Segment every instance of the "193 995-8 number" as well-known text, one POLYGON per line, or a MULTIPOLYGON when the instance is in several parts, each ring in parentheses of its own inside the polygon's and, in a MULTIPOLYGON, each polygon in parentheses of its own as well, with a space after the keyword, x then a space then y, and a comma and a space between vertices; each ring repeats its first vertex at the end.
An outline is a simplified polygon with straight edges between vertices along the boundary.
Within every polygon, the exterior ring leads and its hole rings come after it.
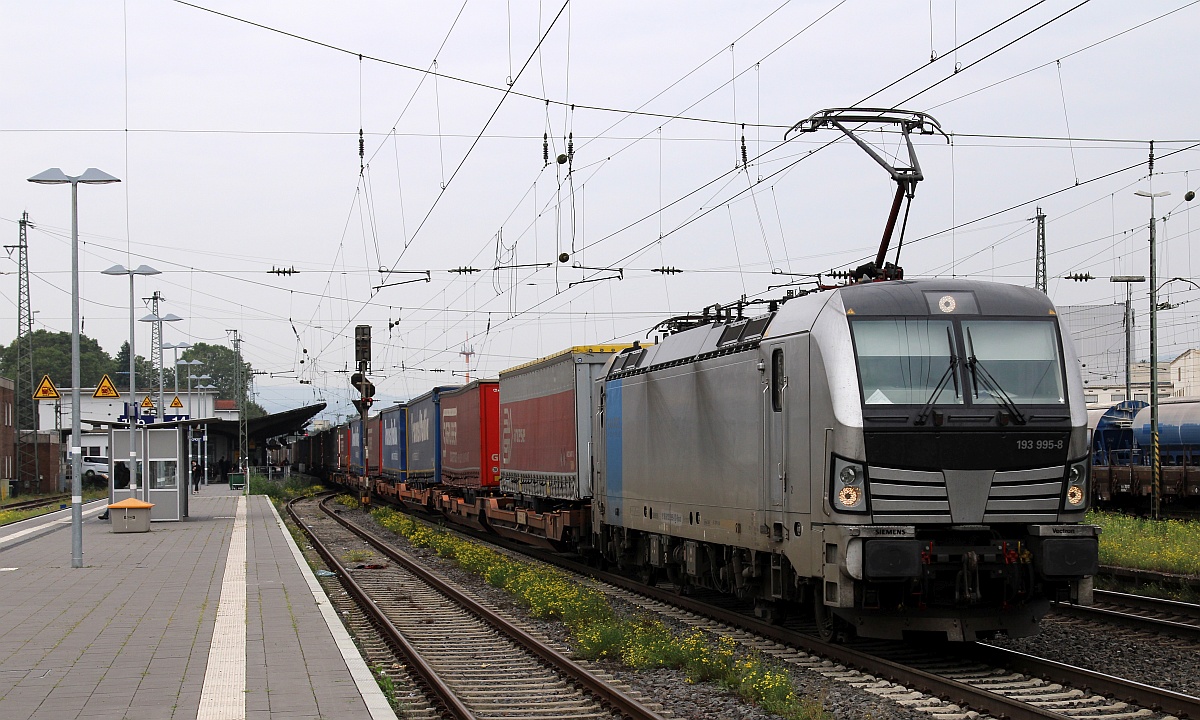
POLYGON ((1060 438, 1058 439, 1016 439, 1017 450, 1061 450, 1064 446, 1064 440, 1060 438))

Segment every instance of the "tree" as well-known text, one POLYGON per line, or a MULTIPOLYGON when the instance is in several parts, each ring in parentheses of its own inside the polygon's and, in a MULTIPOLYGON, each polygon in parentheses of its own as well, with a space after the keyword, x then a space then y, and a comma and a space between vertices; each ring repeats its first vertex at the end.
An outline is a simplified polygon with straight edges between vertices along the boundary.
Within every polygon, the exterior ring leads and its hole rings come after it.
MULTIPOLYGON (((181 353, 180 360, 199 360, 205 364, 198 366, 191 366, 196 368, 193 372, 197 375, 207 374, 212 377, 208 382, 216 386, 219 398, 235 400, 239 399, 239 387, 237 378, 238 358, 234 350, 224 346, 205 343, 198 343, 181 353)), ((261 406, 251 400, 253 367, 247 362, 243 362, 243 386, 247 399, 247 420, 267 414, 261 406)))
MULTIPOLYGON (((40 329, 34 331, 31 336, 33 361, 34 383, 39 382, 42 375, 49 375, 53 383, 60 388, 71 388, 71 334, 67 332, 53 332, 40 329)), ((80 387, 95 387, 104 374, 112 372, 114 365, 113 358, 93 339, 81 334, 80 339, 80 387)), ((0 350, 0 375, 9 378, 15 378, 17 363, 17 342, 15 338, 9 345, 0 350)))
MULTIPOLYGON (((114 369, 109 375, 119 391, 128 392, 129 386, 128 378, 129 358, 129 344, 127 340, 122 345, 114 361, 114 369)), ((135 369, 138 391, 149 391, 156 379, 156 374, 150 361, 138 354, 135 358, 135 369)))

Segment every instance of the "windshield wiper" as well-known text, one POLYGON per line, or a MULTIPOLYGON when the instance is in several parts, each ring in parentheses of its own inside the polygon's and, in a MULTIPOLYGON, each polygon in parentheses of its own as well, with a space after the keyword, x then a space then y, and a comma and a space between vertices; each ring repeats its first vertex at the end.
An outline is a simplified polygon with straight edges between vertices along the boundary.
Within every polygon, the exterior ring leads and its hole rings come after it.
POLYGON ((921 426, 925 424, 935 402, 940 395, 949 380, 953 378, 955 393, 955 397, 959 397, 959 384, 957 370, 959 359, 953 351, 954 346, 950 328, 946 327, 950 352, 949 365, 941 377, 935 388, 917 415, 914 425, 921 426))
POLYGON ((1017 424, 1024 425, 1028 421, 1012 399, 977 358, 974 353, 973 344, 970 328, 966 328, 969 354, 967 364, 972 374, 974 395, 979 396, 979 385, 982 380, 985 390, 998 400, 1017 424))

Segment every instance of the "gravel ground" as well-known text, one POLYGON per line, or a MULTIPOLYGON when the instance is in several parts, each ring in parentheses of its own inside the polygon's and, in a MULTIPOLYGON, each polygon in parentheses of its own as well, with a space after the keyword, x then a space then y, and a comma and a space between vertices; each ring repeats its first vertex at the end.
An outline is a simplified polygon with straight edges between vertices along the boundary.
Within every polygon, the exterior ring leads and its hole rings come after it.
POLYGON ((1077 620, 1052 614, 1043 620, 1040 633, 1034 637, 1018 639, 997 639, 994 644, 1039 656, 1195 696, 1200 695, 1200 645, 1190 641, 1122 629, 1118 627, 1077 620))
MULTIPOLYGON (((596 663, 599 667, 641 693, 644 699, 659 703, 677 717, 692 720, 770 720, 778 717, 742 700, 732 693, 714 683, 688 683, 683 671, 665 669, 633 671, 611 663, 596 663)), ((818 700, 827 718, 838 720, 929 720, 930 714, 908 708, 839 682, 830 680, 815 672, 800 668, 792 670, 793 685, 799 696, 818 700)), ((510 594, 489 585, 476 576, 461 570, 428 549, 414 548, 401 536, 392 535, 398 546, 408 547, 409 551, 491 604, 516 616, 548 637, 566 642, 566 632, 561 623, 533 618, 516 605, 510 594)), ((346 510, 342 517, 369 525, 377 532, 388 534, 363 512, 346 510)))

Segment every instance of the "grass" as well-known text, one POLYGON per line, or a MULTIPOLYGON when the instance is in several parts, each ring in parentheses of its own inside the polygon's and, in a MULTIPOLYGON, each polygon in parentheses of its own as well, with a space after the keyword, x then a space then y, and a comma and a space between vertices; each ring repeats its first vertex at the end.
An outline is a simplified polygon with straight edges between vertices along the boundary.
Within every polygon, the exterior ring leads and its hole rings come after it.
MULTIPOLYGON (((433 549, 436 553, 486 580, 491 585, 508 591, 535 617, 561 620, 569 630, 577 654, 586 659, 608 659, 638 670, 662 667, 683 669, 690 682, 716 682, 766 710, 791 720, 813 720, 826 717, 819 702, 796 695, 787 669, 756 653, 742 653, 733 638, 712 636, 697 629, 678 634, 656 618, 644 614, 628 619, 617 614, 604 595, 557 570, 514 559, 386 508, 377 508, 370 513, 380 525, 407 538, 412 544, 433 549)), ((337 501, 349 507, 359 508, 357 500, 343 495, 337 501)))
POLYGON ((267 495, 274 501, 278 503, 288 501, 297 497, 311 497, 324 490, 323 486, 313 478, 309 476, 294 474, 286 478, 277 476, 269 479, 265 476, 260 474, 251 474, 249 480, 249 493, 267 495))
POLYGON ((347 551, 342 554, 343 561, 347 563, 362 563, 373 558, 375 556, 370 551, 357 549, 347 551))
MULTIPOLYGON (((6 510, 0 505, 0 526, 43 515, 62 509, 57 504, 35 509, 23 510, 6 510)), ((92 489, 84 491, 82 497, 84 503, 107 497, 107 490, 92 489)), ((39 496, 20 496, 12 501, 16 502, 34 499, 39 496)), ((69 499, 64 502, 69 506, 69 499)))
POLYGON ((1093 511, 1087 515, 1087 522, 1100 526, 1102 530, 1099 540, 1100 564, 1185 575, 1200 576, 1200 522, 1179 520, 1151 520, 1122 514, 1093 511))

